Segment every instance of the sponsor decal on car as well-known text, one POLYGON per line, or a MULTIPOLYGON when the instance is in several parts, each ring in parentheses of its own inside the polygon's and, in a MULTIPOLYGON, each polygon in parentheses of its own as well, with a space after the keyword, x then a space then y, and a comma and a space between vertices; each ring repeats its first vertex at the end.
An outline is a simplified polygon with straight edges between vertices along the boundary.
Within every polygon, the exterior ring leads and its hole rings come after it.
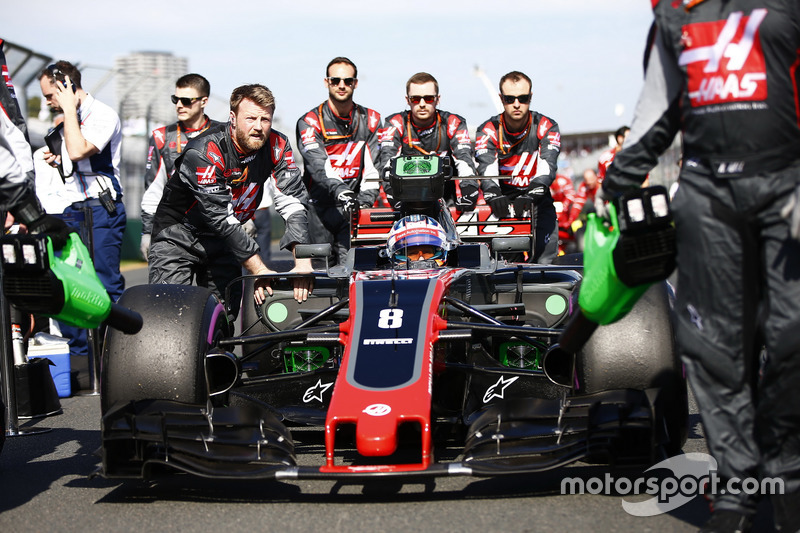
POLYGON ((363 344, 366 345, 398 345, 413 344, 414 340, 413 338, 385 338, 381 339, 364 339, 363 344))
POLYGON ((323 394, 333 386, 333 382, 327 383, 322 383, 320 378, 315 385, 311 387, 306 390, 303 396, 303 403, 309 403, 314 400, 321 402, 323 402, 323 394))

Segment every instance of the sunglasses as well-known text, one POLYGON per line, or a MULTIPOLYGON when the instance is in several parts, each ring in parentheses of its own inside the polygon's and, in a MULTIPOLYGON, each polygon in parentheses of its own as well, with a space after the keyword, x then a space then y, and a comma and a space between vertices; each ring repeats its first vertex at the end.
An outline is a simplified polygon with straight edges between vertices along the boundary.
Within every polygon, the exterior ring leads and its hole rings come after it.
POLYGON ((331 86, 338 86, 342 82, 344 82, 345 86, 349 87, 353 85, 356 79, 357 78, 351 77, 344 78, 338 77, 328 77, 327 80, 331 86))
POLYGON ((501 98, 504 104, 513 104, 515 100, 519 100, 520 104, 526 104, 530 102, 531 98, 531 94, 515 95, 509 95, 501 94, 501 98))
POLYGON ((437 97, 436 95, 414 95, 412 96, 408 96, 408 98, 411 103, 418 104, 423 100, 427 103, 430 104, 434 103, 437 97))
POLYGON ((185 107, 189 107, 193 105, 194 102, 201 99, 203 97, 179 97, 175 95, 171 95, 171 100, 173 104, 177 104, 179 102, 185 107))

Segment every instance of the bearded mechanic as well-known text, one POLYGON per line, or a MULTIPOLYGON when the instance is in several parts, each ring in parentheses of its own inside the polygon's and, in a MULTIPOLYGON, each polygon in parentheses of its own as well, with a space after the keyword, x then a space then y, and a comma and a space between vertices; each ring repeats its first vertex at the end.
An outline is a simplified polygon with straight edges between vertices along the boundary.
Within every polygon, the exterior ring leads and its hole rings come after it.
MULTIPOLYGON (((295 244, 308 242, 306 203, 307 194, 286 135, 271 129, 275 103, 272 92, 262 85, 253 84, 237 87, 231 95, 229 122, 210 129, 190 142, 176 162, 176 173, 168 182, 154 217, 149 269, 149 283, 191 284, 194 277, 198 285, 210 287, 221 298, 229 283, 241 274, 242 267, 254 275, 275 273, 260 260, 257 243, 245 233, 242 224, 251 218, 263 195, 265 186, 272 186, 276 209, 286 221, 286 230, 280 246, 293 251, 295 244)), ((311 289, 310 278, 294 277, 294 296, 299 301, 306 300, 311 289)), ((265 300, 265 292, 272 293, 268 283, 257 282, 254 297, 259 305, 265 300)), ((294 272, 311 272, 311 264, 309 259, 295 259, 294 272)), ((234 290, 229 306, 237 313, 240 294, 234 290)), ((241 290, 239 283, 232 288, 241 290)))
MULTIPOLYGON (((791 532, 800 530, 800 282, 800 93, 800 3, 795 0, 653 0, 655 22, 647 52, 645 80, 625 147, 617 153, 596 196, 595 209, 605 215, 603 200, 641 184, 680 130, 684 146, 680 184, 672 204, 676 230, 678 278, 675 312, 677 341, 702 418, 709 451, 717 463, 720 488, 735 480, 781 479, 784 490, 770 496, 776 529, 791 532), (761 364, 761 346, 766 346, 766 363, 761 364)), ((743 490, 723 490, 713 495, 713 513, 701 532, 748 531, 763 495, 743 490)))

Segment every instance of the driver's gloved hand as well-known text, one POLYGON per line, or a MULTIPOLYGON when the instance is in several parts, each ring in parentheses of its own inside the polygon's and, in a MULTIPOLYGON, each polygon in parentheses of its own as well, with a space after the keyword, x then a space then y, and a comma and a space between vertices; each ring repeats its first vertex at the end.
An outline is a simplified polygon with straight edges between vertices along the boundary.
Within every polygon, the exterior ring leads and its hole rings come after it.
POLYGON ((800 240, 800 184, 798 184, 789 195, 789 198, 787 202, 781 210, 780 214, 789 224, 790 235, 793 239, 800 240))
POLYGON ((349 189, 345 189, 337 195, 337 199, 341 204, 345 212, 350 213, 358 207, 358 203, 355 192, 349 189))
POLYGON ((51 238, 54 250, 60 250, 65 246, 70 233, 76 231, 68 225, 61 218, 46 214, 33 222, 26 225, 30 233, 35 234, 43 234, 51 238))

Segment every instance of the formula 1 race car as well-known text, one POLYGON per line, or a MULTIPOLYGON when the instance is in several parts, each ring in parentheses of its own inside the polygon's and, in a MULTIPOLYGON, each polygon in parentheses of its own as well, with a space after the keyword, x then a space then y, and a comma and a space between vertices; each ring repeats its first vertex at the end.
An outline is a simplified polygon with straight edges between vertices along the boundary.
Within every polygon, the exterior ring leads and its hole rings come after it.
MULTIPOLYGON (((239 325, 234 325, 225 306, 207 289, 191 286, 145 285, 128 288, 118 303, 142 314, 144 326, 135 336, 108 330, 104 346, 101 384, 102 424, 102 475, 114 478, 149 478, 172 470, 219 478, 316 479, 384 477, 477 476, 539 472, 579 461, 617 465, 650 465, 663 456, 678 453, 687 438, 688 409, 686 384, 675 349, 670 311, 672 294, 666 282, 654 284, 621 321, 598 328, 582 348, 573 354, 559 349, 556 341, 575 309, 583 272, 579 255, 561 258, 561 264, 543 265, 508 261, 503 257, 530 250, 531 219, 490 220, 486 211, 455 220, 440 198, 451 172, 436 156, 396 157, 390 173, 396 208, 366 209, 353 213, 352 247, 346 263, 314 272, 313 294, 302 304, 293 299, 291 277, 303 274, 273 274, 273 294, 259 307, 245 296, 239 325), (447 235, 449 252, 437 263, 398 263, 385 239, 396 220, 411 215, 434 218, 447 235), (324 461, 315 462, 320 440, 324 440, 324 461)), ((330 254, 330 245, 298 245, 296 255, 323 260, 330 254)), ((243 276, 244 295, 252 294, 255 276, 243 276)))

